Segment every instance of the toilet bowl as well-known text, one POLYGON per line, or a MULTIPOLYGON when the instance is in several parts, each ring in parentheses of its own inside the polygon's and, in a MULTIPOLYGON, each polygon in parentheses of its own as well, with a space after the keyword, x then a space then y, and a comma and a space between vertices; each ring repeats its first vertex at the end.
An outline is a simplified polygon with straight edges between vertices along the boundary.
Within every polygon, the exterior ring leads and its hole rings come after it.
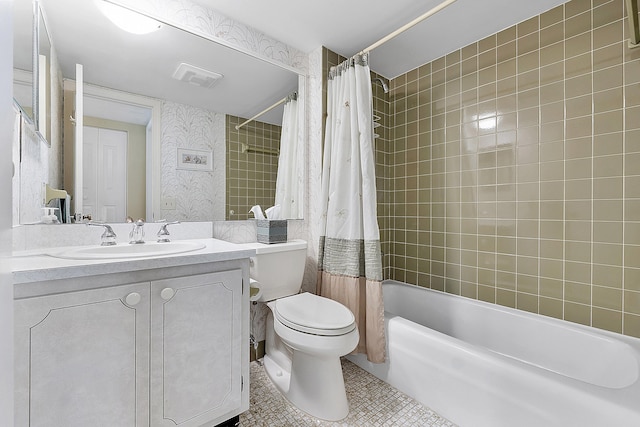
POLYGON ((335 301, 309 293, 299 293, 306 259, 306 242, 298 240, 281 244, 272 245, 252 244, 257 254, 251 261, 250 277, 261 288, 262 295, 259 300, 266 303, 270 310, 267 320, 264 364, 267 375, 284 397, 298 408, 315 417, 331 421, 337 421, 347 417, 349 410, 340 361, 340 357, 349 353, 357 346, 359 335, 354 316, 348 308, 335 301))

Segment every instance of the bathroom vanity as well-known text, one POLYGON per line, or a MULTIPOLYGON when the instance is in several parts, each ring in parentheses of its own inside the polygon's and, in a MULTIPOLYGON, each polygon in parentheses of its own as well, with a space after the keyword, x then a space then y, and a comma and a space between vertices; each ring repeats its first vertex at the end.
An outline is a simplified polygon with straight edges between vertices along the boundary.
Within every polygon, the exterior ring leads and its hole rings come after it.
POLYGON ((95 426, 99 425, 128 426, 214 426, 248 409, 249 258, 255 251, 214 239, 204 239, 204 248, 185 253, 147 257, 87 260, 61 259, 41 253, 14 255, 15 343, 15 426, 95 426))

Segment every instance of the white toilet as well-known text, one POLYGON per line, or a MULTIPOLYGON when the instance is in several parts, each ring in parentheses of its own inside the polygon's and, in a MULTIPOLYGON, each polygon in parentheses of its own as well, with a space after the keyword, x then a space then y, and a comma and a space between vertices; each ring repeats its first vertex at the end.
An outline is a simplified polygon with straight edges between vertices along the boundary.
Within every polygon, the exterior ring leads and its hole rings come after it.
POLYGON ((282 394, 295 406, 315 417, 332 421, 340 420, 346 417, 349 411, 340 362, 340 357, 350 353, 358 344, 359 336, 353 313, 343 305, 335 301, 309 293, 299 294, 305 267, 307 243, 301 239, 284 243, 269 245, 256 243, 252 245, 256 250, 256 256, 251 259, 250 276, 255 285, 260 287, 261 296, 257 300, 266 302, 271 311, 267 317, 264 365, 269 377, 282 394))

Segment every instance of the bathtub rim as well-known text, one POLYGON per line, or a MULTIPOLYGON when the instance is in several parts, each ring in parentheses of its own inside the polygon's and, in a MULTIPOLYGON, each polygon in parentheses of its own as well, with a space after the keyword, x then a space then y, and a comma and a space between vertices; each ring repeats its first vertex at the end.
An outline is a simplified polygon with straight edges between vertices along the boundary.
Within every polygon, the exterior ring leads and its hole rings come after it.
POLYGON ((443 336, 448 342, 464 351, 477 351, 484 355, 493 355, 510 364, 514 363, 533 370, 551 378, 555 375, 559 375, 580 389, 584 388, 591 393, 600 390, 610 390, 616 394, 622 394, 628 389, 637 389, 640 395, 640 339, 601 329, 547 316, 542 314, 533 313, 459 295, 441 291, 391 279, 382 281, 384 295, 385 286, 392 285, 411 288, 445 297, 461 298, 464 303, 471 304, 476 304, 487 309, 526 318, 533 318, 538 321, 564 328, 574 328, 581 333, 598 335, 603 339, 618 341, 631 348, 636 365, 636 380, 623 387, 609 387, 596 384, 566 375, 543 366, 502 353, 481 345, 477 345, 428 327, 405 317, 398 313, 390 312, 385 308, 385 322, 388 315, 399 317, 443 336), (618 393, 614 392, 622 390, 618 393))
MULTIPOLYGON (((640 338, 635 337, 603 329, 549 316, 543 314, 530 312, 485 301, 447 292, 408 283, 392 279, 386 279, 382 281, 383 289, 385 285, 394 284, 431 292, 441 295, 460 298, 468 302, 476 303, 487 308, 498 311, 527 317, 540 317, 540 320, 553 324, 566 323, 584 332, 599 334, 606 336, 607 338, 620 340, 631 346, 640 354, 640 338)), ((397 313, 391 313, 397 315, 397 313)))

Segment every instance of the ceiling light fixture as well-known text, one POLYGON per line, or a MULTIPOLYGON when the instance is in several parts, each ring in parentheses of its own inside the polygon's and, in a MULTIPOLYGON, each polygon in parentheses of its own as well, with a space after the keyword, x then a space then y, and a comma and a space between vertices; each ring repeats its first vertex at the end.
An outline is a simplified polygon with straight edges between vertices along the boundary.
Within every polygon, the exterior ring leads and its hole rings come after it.
POLYGON ((97 0, 96 2, 101 12, 113 23, 120 28, 130 33, 137 34, 145 34, 153 32, 161 28, 161 23, 158 21, 141 14, 133 11, 121 6, 102 0, 97 0))

